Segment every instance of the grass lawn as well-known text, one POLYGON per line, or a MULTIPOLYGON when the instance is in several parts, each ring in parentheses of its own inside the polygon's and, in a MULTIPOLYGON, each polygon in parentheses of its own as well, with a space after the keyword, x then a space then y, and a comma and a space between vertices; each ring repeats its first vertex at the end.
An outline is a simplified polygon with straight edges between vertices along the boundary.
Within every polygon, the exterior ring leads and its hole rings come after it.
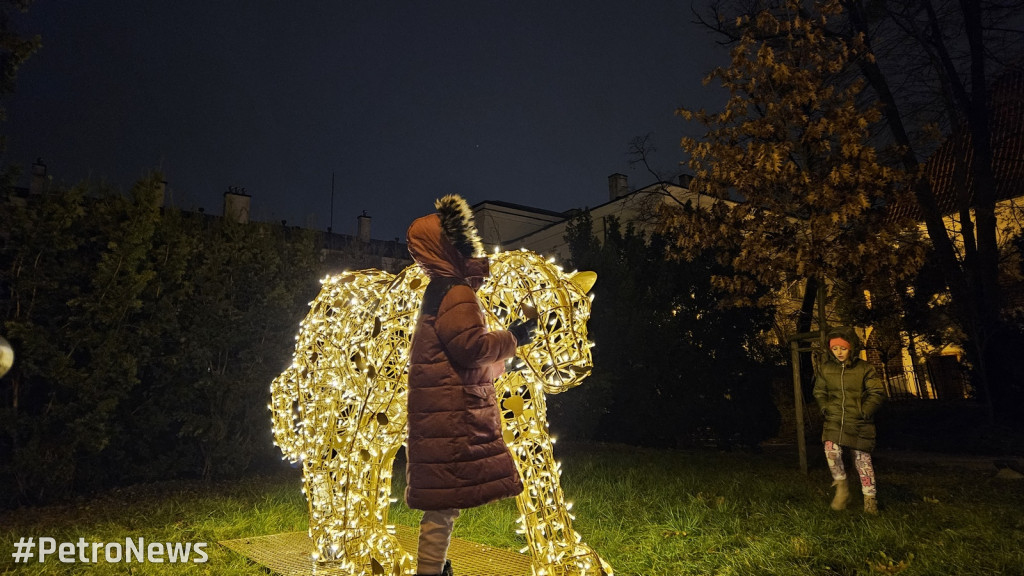
MULTIPOLYGON (((876 459, 881 513, 876 518, 862 514, 857 492, 848 511, 838 513, 828 510, 830 477, 823 466, 813 467, 808 477, 800 474, 794 453, 683 452, 615 446, 559 444, 556 450, 563 464, 563 489, 574 505, 577 531, 621 574, 658 576, 695 575, 843 575, 866 574, 947 575, 1024 575, 1024 480, 994 479, 995 468, 983 470, 965 466, 925 464, 879 455, 876 459)), ((307 519, 299 470, 287 469, 278 474, 229 483, 171 482, 125 488, 73 504, 0 512, 1 571, 19 574, 143 574, 172 572, 186 574, 260 574, 261 570, 215 542, 222 540, 306 529, 307 519), (11 554, 19 538, 45 536, 61 541, 114 542, 141 536, 149 541, 208 542, 206 564, 105 564, 102 549, 98 564, 61 564, 55 555, 43 563, 14 564, 11 554)), ((526 543, 514 532, 518 515, 513 500, 463 512, 454 536, 516 551, 526 543)), ((391 522, 415 526, 420 516, 400 503, 392 507, 391 522)), ((397 475, 394 494, 402 494, 402 474, 397 475)))

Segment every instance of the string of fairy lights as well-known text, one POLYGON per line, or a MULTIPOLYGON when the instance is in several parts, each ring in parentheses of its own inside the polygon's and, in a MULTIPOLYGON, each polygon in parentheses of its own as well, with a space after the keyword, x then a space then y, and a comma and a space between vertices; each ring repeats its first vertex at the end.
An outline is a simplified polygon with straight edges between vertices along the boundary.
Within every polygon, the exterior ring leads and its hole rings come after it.
MULTIPOLYGON (((313 559, 355 573, 406 575, 414 573, 414 559, 399 544, 387 517, 391 502, 392 461, 405 440, 408 354, 427 277, 414 264, 396 275, 378 270, 348 272, 322 279, 322 289, 299 328, 292 365, 272 383, 270 405, 275 442, 288 460, 302 463, 304 487, 310 514, 309 532, 315 547, 313 559)), ((521 357, 494 383, 502 415, 503 436, 515 458, 526 489, 516 500, 520 513, 518 532, 524 535, 535 576, 611 576, 612 570, 572 527, 571 503, 565 500, 546 418, 545 395, 560 393, 580 384, 591 371, 592 361, 586 326, 592 302, 588 292, 597 277, 591 272, 565 273, 558 265, 528 250, 497 252, 491 257, 491 275, 478 292, 490 328, 502 329, 518 318, 537 317, 540 325, 533 342, 520 350, 521 357)))

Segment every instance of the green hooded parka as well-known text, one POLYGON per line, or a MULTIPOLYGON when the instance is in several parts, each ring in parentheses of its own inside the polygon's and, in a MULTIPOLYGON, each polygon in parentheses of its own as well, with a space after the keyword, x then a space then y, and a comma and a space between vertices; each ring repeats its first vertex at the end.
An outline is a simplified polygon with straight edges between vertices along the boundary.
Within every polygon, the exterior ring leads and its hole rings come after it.
POLYGON ((822 441, 830 441, 840 445, 867 452, 874 450, 876 439, 876 430, 873 417, 886 398, 886 394, 873 366, 868 362, 859 358, 860 342, 854 330, 848 327, 840 327, 829 332, 826 342, 837 337, 842 338, 851 344, 850 355, 845 363, 840 363, 830 349, 826 351, 825 358, 817 368, 813 394, 824 417, 822 441))

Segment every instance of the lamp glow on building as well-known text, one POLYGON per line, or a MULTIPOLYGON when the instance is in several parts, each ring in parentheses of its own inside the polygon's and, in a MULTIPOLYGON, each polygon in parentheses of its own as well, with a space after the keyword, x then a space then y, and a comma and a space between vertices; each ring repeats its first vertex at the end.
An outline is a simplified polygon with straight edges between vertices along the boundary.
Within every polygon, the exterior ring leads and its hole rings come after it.
MULTIPOLYGON (((406 436, 407 369, 411 339, 427 278, 415 264, 396 275, 373 269, 328 276, 299 329, 292 365, 271 384, 271 405, 274 440, 289 461, 301 462, 316 561, 329 562, 354 573, 405 575, 414 573, 415 561, 398 543, 393 526, 388 524, 393 461, 406 436)), ((562 392, 580 384, 592 369, 591 344, 587 338, 586 323, 590 315, 591 297, 587 294, 597 278, 593 272, 566 273, 553 262, 529 251, 496 252, 491 258, 491 275, 478 293, 491 329, 502 329, 518 318, 537 315, 540 324, 535 339, 519 353, 525 358, 496 381, 495 388, 502 415, 503 436, 516 460, 525 489, 516 499, 520 511, 519 532, 524 535, 535 576, 612 575, 612 569, 572 528, 573 517, 561 491, 559 465, 555 462, 546 417, 545 395, 562 392)))

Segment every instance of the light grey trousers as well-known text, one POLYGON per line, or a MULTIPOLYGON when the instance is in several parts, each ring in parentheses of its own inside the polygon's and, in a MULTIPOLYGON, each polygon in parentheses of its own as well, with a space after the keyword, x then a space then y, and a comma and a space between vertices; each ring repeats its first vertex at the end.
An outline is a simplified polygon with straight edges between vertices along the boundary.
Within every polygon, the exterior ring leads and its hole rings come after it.
POLYGON ((459 515, 459 509, 445 509, 433 511, 424 511, 420 526, 417 560, 417 574, 426 575, 440 574, 444 566, 455 520, 459 515))

